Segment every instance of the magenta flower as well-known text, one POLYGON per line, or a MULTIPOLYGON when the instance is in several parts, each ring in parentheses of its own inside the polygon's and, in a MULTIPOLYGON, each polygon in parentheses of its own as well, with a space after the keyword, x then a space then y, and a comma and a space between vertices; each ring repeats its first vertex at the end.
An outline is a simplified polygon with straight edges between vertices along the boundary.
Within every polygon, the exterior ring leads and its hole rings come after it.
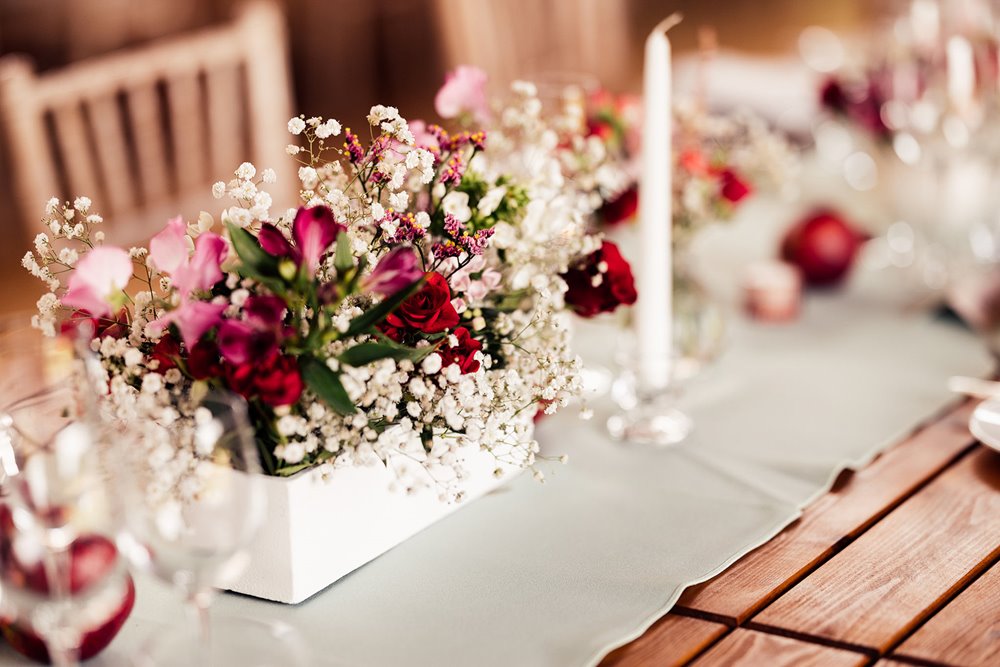
POLYGON ((279 297, 271 295, 253 295, 248 298, 243 307, 247 321, 257 327, 274 329, 279 328, 283 321, 287 308, 285 302, 279 297))
POLYGON ((176 326, 188 350, 192 349, 202 336, 220 322, 225 305, 207 302, 184 299, 176 309, 169 311, 161 317, 148 324, 154 330, 162 330, 172 323, 176 326))
POLYGON ((184 298, 194 290, 208 290, 221 280, 223 276, 220 266, 228 251, 226 243, 220 236, 212 233, 205 233, 199 236, 195 242, 193 255, 189 255, 189 240, 186 233, 186 226, 180 217, 176 217, 167 222, 167 227, 153 238, 150 243, 150 258, 157 269, 170 275, 174 286, 184 298))
POLYGON ((262 248, 273 256, 293 259, 298 266, 305 266, 310 276, 314 275, 324 255, 335 241, 340 232, 345 231, 345 227, 334 219, 332 211, 325 206, 315 206, 310 208, 299 208, 293 223, 292 234, 294 245, 288 241, 277 227, 268 223, 263 224, 258 236, 262 248))
POLYGON ((381 258, 371 273, 363 282, 363 290, 387 296, 395 293, 411 285, 422 277, 424 273, 419 264, 419 260, 416 254, 410 247, 397 247, 381 258))
POLYGON ((467 113, 472 115, 476 122, 482 123, 488 120, 490 116, 490 111, 486 91, 487 75, 483 70, 470 66, 462 65, 446 75, 445 83, 439 90, 435 98, 435 109, 442 118, 454 118, 467 113))
POLYGON ((247 301, 243 309, 246 317, 245 321, 227 320, 221 324, 218 332, 217 343, 224 358, 231 363, 241 365, 256 359, 265 359, 275 352, 284 333, 282 325, 286 311, 286 305, 280 298, 273 296, 252 296, 247 301))
POLYGON ((68 290, 60 300, 64 305, 86 311, 97 317, 110 316, 124 299, 124 289, 132 277, 133 267, 131 258, 125 250, 116 247, 102 246, 90 250, 78 263, 68 282, 68 290))

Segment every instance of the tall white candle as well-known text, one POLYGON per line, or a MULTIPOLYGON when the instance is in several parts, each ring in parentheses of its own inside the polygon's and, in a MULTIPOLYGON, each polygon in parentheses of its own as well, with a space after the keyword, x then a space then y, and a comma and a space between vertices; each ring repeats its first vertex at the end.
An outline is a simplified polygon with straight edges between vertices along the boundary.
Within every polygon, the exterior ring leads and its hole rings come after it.
POLYGON ((638 299, 635 315, 636 320, 639 388, 641 392, 655 392, 666 388, 670 380, 672 356, 672 254, 671 51, 666 32, 680 21, 680 15, 674 14, 659 23, 646 40, 645 49, 643 96, 644 107, 639 208, 639 228, 640 250, 638 272, 638 299))

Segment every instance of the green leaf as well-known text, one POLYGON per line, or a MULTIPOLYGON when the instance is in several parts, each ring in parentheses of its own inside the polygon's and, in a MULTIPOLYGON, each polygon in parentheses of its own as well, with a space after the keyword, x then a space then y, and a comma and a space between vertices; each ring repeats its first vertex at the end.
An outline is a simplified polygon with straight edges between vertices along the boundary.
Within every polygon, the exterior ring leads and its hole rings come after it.
POLYGON ((340 277, 347 271, 354 267, 354 257, 351 248, 350 239, 346 233, 340 232, 337 237, 334 261, 334 265, 340 277))
POLYGON ((367 331, 376 324, 384 320, 386 316, 393 312, 399 305, 423 286, 425 280, 421 278, 410 286, 388 297, 353 319, 344 335, 353 336, 367 331))
POLYGON ((274 471, 277 476, 290 476, 313 465, 313 462, 306 462, 292 465, 284 466, 274 471))
POLYGON ((280 280, 279 264, 278 259, 263 250, 258 241, 251 233, 244 229, 229 223, 227 227, 233 247, 241 262, 240 273, 245 277, 251 278, 270 285, 280 280))
POLYGON ((348 349, 338 357, 341 362, 351 366, 362 366, 384 358, 392 358, 398 361, 404 359, 417 360, 423 355, 423 351, 394 343, 378 342, 365 342, 348 349))
POLYGON ((350 415, 356 412, 356 407, 350 399, 337 373, 333 371, 321 360, 311 356, 300 357, 300 371, 307 386, 332 409, 342 415, 350 415))

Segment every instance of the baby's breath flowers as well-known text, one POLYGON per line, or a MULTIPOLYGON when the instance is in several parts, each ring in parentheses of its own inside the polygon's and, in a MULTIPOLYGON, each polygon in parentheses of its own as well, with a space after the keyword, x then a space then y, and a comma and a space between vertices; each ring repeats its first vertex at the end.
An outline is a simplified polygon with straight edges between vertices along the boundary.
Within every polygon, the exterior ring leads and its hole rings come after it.
MULTIPOLYGON (((300 208, 274 212, 267 188, 279 175, 246 162, 211 188, 223 205, 217 217, 203 211, 193 222, 176 217, 144 248, 120 249, 104 245, 90 199, 48 203, 45 227, 22 264, 50 289, 39 301, 36 326, 53 336, 63 320, 87 318, 94 323, 92 347, 101 362, 100 390, 115 417, 140 424, 161 492, 184 498, 196 492, 198 463, 209 455, 192 437, 197 395, 206 386, 228 389, 246 398, 267 473, 286 476, 315 466, 327 473, 341 466, 382 465, 394 472, 403 491, 432 486, 445 498, 460 499, 469 455, 486 449, 504 466, 529 467, 542 479, 533 425, 537 413, 552 413, 581 394, 580 362, 570 347, 565 274, 602 248, 601 239, 588 233, 583 222, 596 206, 586 165, 554 150, 561 142, 542 118, 540 103, 529 85, 517 84, 514 101, 489 132, 407 122, 393 106, 374 105, 368 116, 368 140, 332 119, 298 116, 289 120, 289 153, 299 161, 300 208)), ((586 148, 599 163, 599 150, 586 148)))

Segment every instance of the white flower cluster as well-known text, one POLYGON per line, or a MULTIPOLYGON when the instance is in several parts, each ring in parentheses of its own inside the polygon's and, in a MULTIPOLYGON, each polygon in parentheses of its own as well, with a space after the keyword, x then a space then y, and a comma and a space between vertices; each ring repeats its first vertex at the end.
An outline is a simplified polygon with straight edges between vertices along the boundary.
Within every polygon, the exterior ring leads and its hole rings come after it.
POLYGON ((34 251, 27 251, 20 263, 30 274, 43 282, 49 291, 37 301, 38 314, 32 317, 32 325, 48 335, 55 335, 57 321, 61 304, 56 293, 63 287, 58 275, 72 270, 83 252, 104 242, 104 232, 93 227, 103 222, 103 218, 91 211, 92 202, 89 198, 80 196, 71 203, 63 203, 53 196, 46 204, 43 224, 47 231, 38 233, 33 241, 34 251))
MULTIPOLYGON (((256 167, 248 162, 243 162, 234 173, 235 178, 228 182, 218 181, 212 187, 212 194, 218 200, 227 195, 237 203, 223 211, 221 217, 223 223, 231 223, 243 229, 255 221, 267 222, 271 220, 270 209, 273 203, 271 195, 260 186, 276 182, 277 176, 273 169, 265 169, 258 175, 256 167)), ((212 218, 203 216, 199 220, 199 232, 209 231, 212 218)))
POLYGON ((511 174, 526 188, 529 200, 523 218, 515 224, 503 222, 497 224, 493 246, 505 250, 507 282, 513 290, 532 289, 548 298, 554 307, 561 307, 566 286, 559 274, 564 273, 574 260, 592 253, 601 246, 601 238, 588 233, 587 221, 602 200, 595 196, 599 180, 607 179, 606 186, 611 190, 619 188, 618 181, 621 177, 605 160, 606 152, 577 136, 575 147, 559 148, 559 136, 553 126, 560 123, 558 114, 552 121, 546 119, 534 84, 516 81, 512 86, 513 102, 502 112, 500 126, 490 134, 490 150, 478 157, 475 167, 490 175, 511 174), (597 174, 601 167, 607 167, 601 176, 597 174))

